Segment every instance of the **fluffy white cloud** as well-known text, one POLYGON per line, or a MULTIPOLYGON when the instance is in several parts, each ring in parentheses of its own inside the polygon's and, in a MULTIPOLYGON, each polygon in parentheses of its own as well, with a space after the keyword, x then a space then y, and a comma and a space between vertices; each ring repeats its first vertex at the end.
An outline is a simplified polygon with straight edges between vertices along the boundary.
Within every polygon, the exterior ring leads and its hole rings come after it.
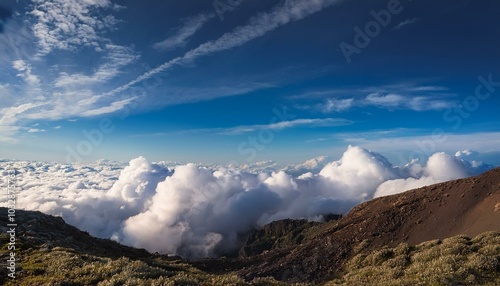
MULTIPOLYGON (((474 165, 455 156, 439 153, 432 155, 424 166, 415 161, 405 166, 393 166, 381 155, 361 148, 350 146, 339 160, 333 161, 325 157, 320 157, 296 166, 289 166, 280 171, 274 162, 265 162, 244 168, 253 172, 233 167, 170 164, 165 162, 151 163, 142 157, 131 160, 128 165, 103 161, 88 165, 77 164, 70 165, 29 162, 0 161, 0 174, 4 179, 10 170, 17 169, 18 207, 62 216, 67 222, 100 237, 111 238, 130 245, 164 253, 181 255, 190 258, 216 256, 238 249, 242 244, 243 235, 256 226, 286 218, 304 218, 319 221, 325 213, 345 213, 357 204, 375 197, 400 192, 408 189, 475 174, 489 166, 474 165), (261 167, 258 173, 253 167, 261 167)), ((6 205, 6 198, 1 198, 0 205, 6 205)))
MULTIPOLYGON (((378 197, 383 196, 400 193, 408 190, 445 181, 467 177, 467 176, 479 174, 489 168, 487 165, 467 162, 459 158, 459 156, 453 156, 443 153, 434 153, 428 160, 426 166, 422 166, 416 161, 404 167, 411 177, 385 181, 377 189, 374 197, 378 197)), ((456 155, 460 155, 462 153, 458 151, 456 155)))
POLYGON ((307 161, 301 164, 290 165, 284 168, 283 170, 287 173, 294 176, 299 176, 310 172, 311 173, 316 174, 320 172, 326 165, 332 161, 332 159, 328 156, 321 156, 314 158, 307 161))
POLYGON ((143 212, 129 219, 124 222, 123 238, 126 243, 146 247, 150 250, 178 254, 188 257, 198 257, 215 255, 218 247, 235 247, 237 243, 237 234, 246 232, 253 226, 263 213, 270 210, 279 199, 276 194, 271 192, 263 185, 254 184, 258 181, 254 175, 235 173, 225 170, 214 171, 188 163, 188 165, 176 167, 174 174, 158 185, 157 192, 150 207, 143 212), (151 230, 150 225, 158 226, 151 230))
POLYGON ((17 76, 23 78, 26 82, 27 83, 31 85, 36 85, 40 84, 40 81, 38 77, 32 73, 32 69, 31 65, 22 60, 17 60, 13 62, 13 68, 20 72, 17 76))
POLYGON ((328 180, 338 188, 343 190, 342 195, 349 197, 353 197, 362 200, 371 198, 376 187, 386 180, 392 179, 397 177, 390 163, 384 157, 379 154, 371 152, 361 148, 349 146, 347 151, 344 154, 341 160, 328 164, 319 174, 328 180))
POLYGON ((459 158, 467 160, 472 160, 476 158, 479 154, 477 151, 475 151, 467 149, 468 150, 458 151, 455 154, 455 155, 458 159, 459 158))

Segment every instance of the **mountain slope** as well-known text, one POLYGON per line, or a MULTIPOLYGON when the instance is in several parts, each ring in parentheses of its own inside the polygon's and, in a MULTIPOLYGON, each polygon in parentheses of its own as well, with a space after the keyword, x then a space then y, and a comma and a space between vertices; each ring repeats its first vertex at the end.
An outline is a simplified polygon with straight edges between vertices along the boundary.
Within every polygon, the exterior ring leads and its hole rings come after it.
MULTIPOLYGON (((239 253, 240 257, 245 257, 254 256, 271 250, 300 245, 318 234, 323 232, 323 228, 328 225, 320 222, 314 222, 298 219, 283 219, 285 220, 274 221, 255 230, 249 235, 245 244, 241 249, 239 253)), ((342 216, 338 214, 327 214, 323 216, 327 222, 339 220, 342 216)))
MULTIPOLYGON (((478 176, 434 185, 391 196, 378 198, 357 206, 339 221, 323 227, 324 231, 305 244, 285 249, 277 249, 257 256, 239 259, 223 265, 217 264, 218 270, 237 270, 239 274, 249 279, 259 276, 272 276, 284 281, 324 281, 338 276, 345 261, 354 255, 353 249, 361 243, 366 251, 378 249, 384 246, 393 247, 403 242, 413 245, 433 239, 442 239, 460 234, 471 236, 488 231, 500 231, 500 167, 478 176)), ((204 269, 212 263, 205 262, 199 265, 204 269)))
POLYGON ((18 226, 16 230, 16 247, 14 251, 16 259, 15 278, 7 276, 12 273, 5 267, 5 263, 9 258, 11 252, 8 248, 10 237, 6 232, 7 218, 7 208, 0 208, 0 220, 1 226, 0 243, 0 258, 4 263, 0 270, 0 285, 30 286, 35 285, 184 285, 226 286, 235 285, 241 286, 262 285, 286 285, 270 278, 259 278, 248 283, 233 273, 219 275, 215 275, 198 270, 181 258, 149 253, 145 250, 124 246, 110 240, 96 238, 65 223, 63 219, 34 211, 16 210, 16 219, 18 226))
MULTIPOLYGON (((80 230, 73 226, 66 224, 62 218, 50 216, 37 211, 30 211, 16 210, 16 214, 15 218, 18 226, 16 229, 16 236, 18 239, 18 243, 22 244, 22 249, 37 248, 43 248, 50 249, 56 247, 68 248, 85 253, 113 257, 118 257, 125 256, 131 258, 142 258, 149 257, 150 253, 143 249, 138 249, 121 245, 108 239, 102 239, 93 237, 86 232, 80 230)), ((0 230, 3 235, 9 228, 4 227, 8 224, 7 208, 0 207, 0 230)))
POLYGON ((403 242, 394 248, 385 247, 369 252, 358 249, 358 253, 346 263, 344 275, 338 279, 334 279, 324 284, 325 286, 338 285, 365 285, 369 286, 376 285, 390 286, 409 285, 469 285, 473 286, 484 285, 500 285, 500 232, 487 232, 472 238, 460 235, 440 240, 432 240, 413 246, 403 242))

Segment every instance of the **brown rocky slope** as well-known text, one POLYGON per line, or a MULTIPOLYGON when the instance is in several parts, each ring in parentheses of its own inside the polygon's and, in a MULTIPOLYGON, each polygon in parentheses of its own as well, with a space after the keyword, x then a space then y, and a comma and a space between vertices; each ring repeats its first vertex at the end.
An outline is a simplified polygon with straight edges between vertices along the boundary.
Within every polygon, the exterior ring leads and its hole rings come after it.
POLYGON ((201 261, 194 264, 205 270, 219 272, 234 271, 249 279, 260 276, 271 276, 287 282, 306 281, 327 281, 340 275, 344 262, 352 256, 355 248, 361 246, 368 251, 387 246, 393 247, 402 242, 412 245, 433 239, 442 239, 460 234, 474 236, 483 232, 500 230, 500 167, 478 176, 433 185, 395 195, 375 199, 357 206, 338 222, 330 222, 313 238, 298 246, 277 249, 255 256, 236 259, 213 260, 201 261))

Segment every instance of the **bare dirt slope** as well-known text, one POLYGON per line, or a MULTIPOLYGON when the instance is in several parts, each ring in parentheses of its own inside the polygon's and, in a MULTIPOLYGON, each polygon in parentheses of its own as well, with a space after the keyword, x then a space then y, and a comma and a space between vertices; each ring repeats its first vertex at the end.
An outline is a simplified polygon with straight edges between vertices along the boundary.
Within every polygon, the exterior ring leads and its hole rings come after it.
POLYGON ((365 236, 370 233, 374 237, 373 244, 394 245, 403 241, 413 245, 432 239, 441 239, 460 234, 475 236, 483 232, 493 230, 500 230, 500 167, 479 176, 470 178, 447 182, 410 191, 397 195, 379 198, 358 206, 351 211, 343 223, 348 224, 359 221, 366 230, 358 234, 365 236), (387 230, 392 230, 383 235, 381 233, 387 230))
POLYGON ((249 278, 260 276, 273 276, 278 279, 288 281, 323 281, 337 276, 345 261, 353 255, 353 249, 361 243, 366 250, 378 249, 383 246, 394 246, 404 241, 412 245, 434 239, 441 239, 460 234, 474 236, 484 231, 500 231, 500 167, 479 176, 437 184, 395 195, 375 199, 357 206, 338 222, 332 222, 313 238, 298 246, 274 250, 260 255, 232 260, 219 260, 215 263, 206 261, 197 266, 212 271, 236 270, 239 274, 249 278))

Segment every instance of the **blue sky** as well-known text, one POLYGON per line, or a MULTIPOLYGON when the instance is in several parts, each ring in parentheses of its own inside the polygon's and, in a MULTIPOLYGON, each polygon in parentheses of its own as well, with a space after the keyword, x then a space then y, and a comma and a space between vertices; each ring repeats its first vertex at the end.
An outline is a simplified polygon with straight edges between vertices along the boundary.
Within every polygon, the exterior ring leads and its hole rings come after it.
POLYGON ((321 155, 339 156, 350 145, 356 145, 382 153, 397 164, 443 151, 453 154, 460 150, 470 149, 479 152, 478 159, 494 165, 500 165, 500 5, 499 1, 361 1, 357 0, 267 1, 147 1, 77 0, 27 1, 3 0, 0 4, 0 158, 54 161, 91 161, 102 158, 126 161, 141 155, 153 161, 163 160, 189 162, 245 164, 265 160, 274 160, 281 163, 296 163, 321 155))

